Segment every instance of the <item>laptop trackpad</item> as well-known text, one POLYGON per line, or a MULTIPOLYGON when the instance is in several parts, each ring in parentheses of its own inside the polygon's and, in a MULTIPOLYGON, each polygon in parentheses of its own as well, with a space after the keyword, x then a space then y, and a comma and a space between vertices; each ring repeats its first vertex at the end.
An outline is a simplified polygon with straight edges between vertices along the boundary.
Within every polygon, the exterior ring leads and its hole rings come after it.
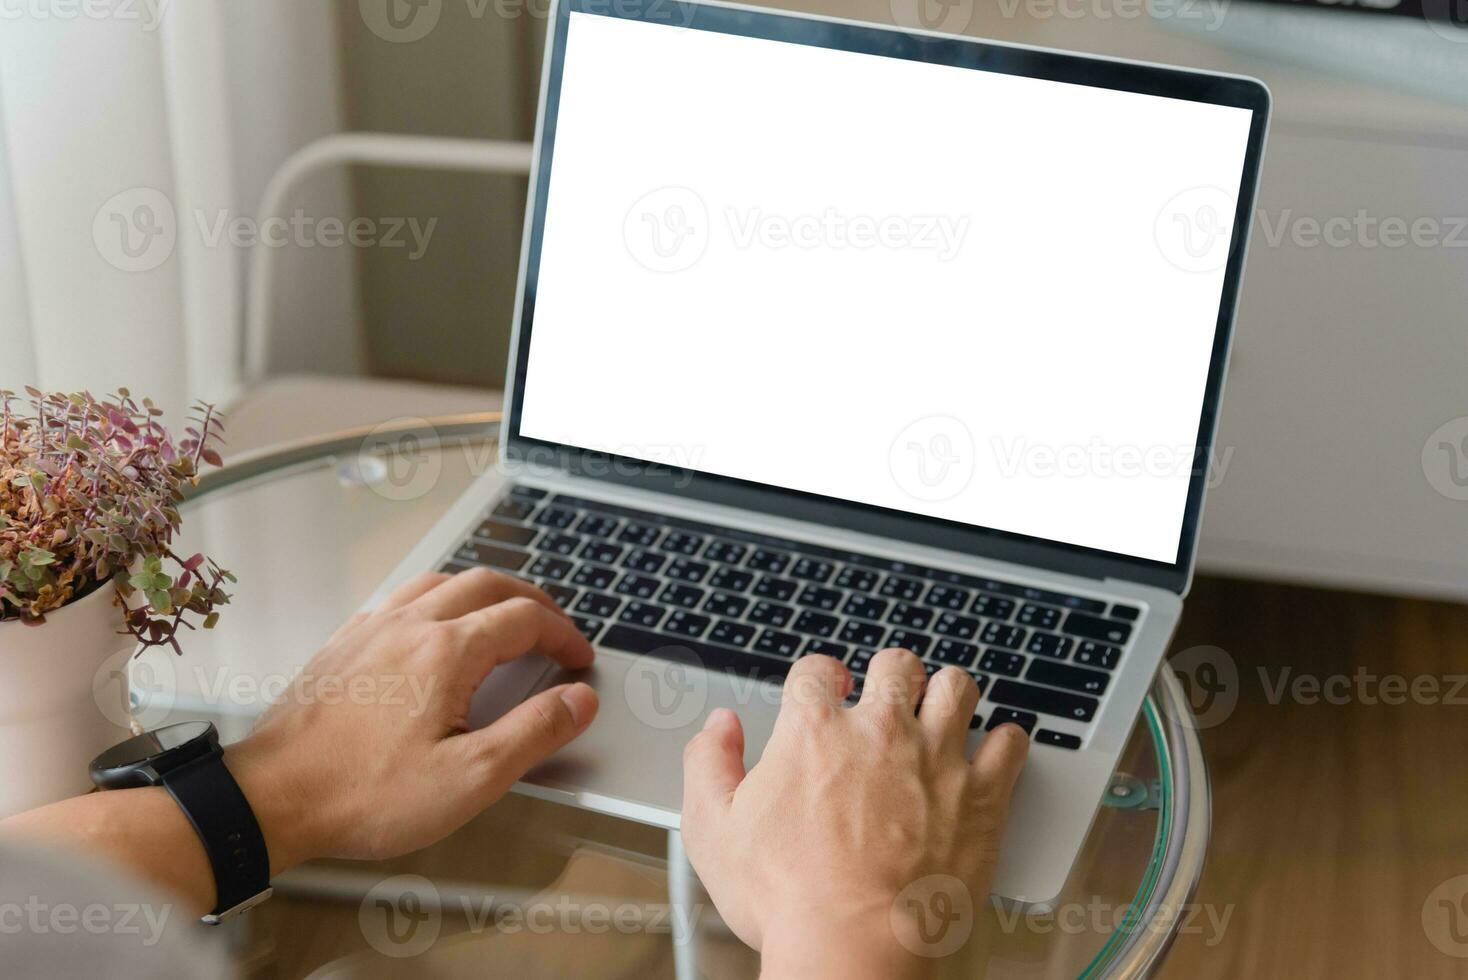
POLYGON ((501 717, 527 698, 544 676, 554 668, 553 662, 538 656, 527 655, 495 668, 486 682, 480 686, 473 697, 468 715, 469 730, 476 730, 484 727, 501 717))

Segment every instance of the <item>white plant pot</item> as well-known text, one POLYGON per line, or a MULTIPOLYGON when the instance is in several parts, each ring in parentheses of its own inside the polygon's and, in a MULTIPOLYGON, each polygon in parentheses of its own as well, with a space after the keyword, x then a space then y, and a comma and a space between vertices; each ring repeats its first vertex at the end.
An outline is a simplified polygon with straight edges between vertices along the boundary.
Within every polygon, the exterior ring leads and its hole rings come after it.
POLYGON ((15 621, 0 622, 0 781, 0 818, 90 791, 88 764, 98 754, 129 736, 126 682, 127 661, 138 644, 129 636, 120 634, 120 610, 113 604, 114 590, 109 584, 81 600, 49 614, 42 626, 27 626, 15 621))

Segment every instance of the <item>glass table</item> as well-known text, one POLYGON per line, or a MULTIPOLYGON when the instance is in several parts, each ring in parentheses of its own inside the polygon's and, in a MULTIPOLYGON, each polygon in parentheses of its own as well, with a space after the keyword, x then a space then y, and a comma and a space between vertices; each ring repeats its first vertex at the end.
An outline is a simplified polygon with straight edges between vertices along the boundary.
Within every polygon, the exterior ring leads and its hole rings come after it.
MULTIPOLYGON (((486 975, 513 975, 517 955, 537 974, 755 977, 759 958, 724 929, 684 860, 675 834, 514 794, 449 839, 417 855, 377 864, 321 862, 293 871, 277 882, 277 898, 246 918, 233 939, 246 972, 267 968, 272 975, 388 975, 422 957, 429 976, 486 975), (503 913, 537 905, 562 911, 544 917, 552 926, 538 931, 503 913), (628 911, 629 928, 594 929, 589 920, 628 911), (432 940, 421 930, 395 927, 393 910, 406 924, 431 923, 432 940)), ((495 463, 498 415, 405 420, 254 454, 206 476, 185 505, 183 552, 204 551, 239 576, 234 599, 214 632, 191 634, 182 659, 152 650, 130 666, 134 715, 145 726, 203 716, 215 721, 228 740, 243 736, 257 712, 339 625, 365 602, 382 579, 472 481, 495 463)), ((1189 913, 1209 836, 1209 784, 1188 700, 1173 671, 1164 665, 1065 892, 1047 912, 986 905, 974 914, 962 975, 1001 977, 1135 977, 1156 969, 1189 913)))

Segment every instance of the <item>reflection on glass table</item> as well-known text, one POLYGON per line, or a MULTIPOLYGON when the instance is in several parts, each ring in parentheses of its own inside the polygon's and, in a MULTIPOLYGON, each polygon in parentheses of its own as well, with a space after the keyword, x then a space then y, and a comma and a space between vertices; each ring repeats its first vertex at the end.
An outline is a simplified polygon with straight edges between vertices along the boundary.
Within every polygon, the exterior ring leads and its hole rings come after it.
MULTIPOLYGON (((390 976, 409 963, 433 976, 524 975, 739 977, 757 975, 758 958, 725 929, 684 860, 676 834, 514 794, 446 841, 406 858, 374 864, 318 861, 278 880, 275 900, 250 915, 243 957, 248 969, 268 968, 276 975, 390 976)), ((227 740, 241 737, 259 712, 476 477, 495 464, 497 416, 475 416, 367 429, 251 456, 208 476, 188 502, 183 548, 217 556, 240 580, 218 629, 193 636, 184 658, 151 650, 131 666, 134 714, 144 727, 200 717, 216 721, 227 740)), ((1209 830, 1208 782, 1190 710, 1174 673, 1164 666, 1071 878, 1053 910, 984 905, 968 920, 943 926, 967 930, 963 975, 1002 977, 1143 976, 1158 965, 1182 921, 1202 868, 1209 830)))

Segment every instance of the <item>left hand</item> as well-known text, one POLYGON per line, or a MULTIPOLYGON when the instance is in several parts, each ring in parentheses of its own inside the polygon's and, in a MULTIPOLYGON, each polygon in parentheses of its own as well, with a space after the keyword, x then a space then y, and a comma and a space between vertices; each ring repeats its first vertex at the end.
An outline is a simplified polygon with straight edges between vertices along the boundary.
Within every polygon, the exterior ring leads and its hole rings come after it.
POLYGON ((349 621, 310 662, 245 740, 226 749, 225 760, 255 811, 264 832, 274 872, 311 858, 383 859, 434 844, 501 798, 524 773, 586 730, 598 710, 596 695, 586 684, 563 685, 537 694, 482 731, 466 731, 471 698, 484 679, 499 665, 535 651, 569 668, 586 668, 593 660, 592 647, 546 593, 522 581, 483 568, 456 575, 422 574, 395 591, 378 610, 349 621))

